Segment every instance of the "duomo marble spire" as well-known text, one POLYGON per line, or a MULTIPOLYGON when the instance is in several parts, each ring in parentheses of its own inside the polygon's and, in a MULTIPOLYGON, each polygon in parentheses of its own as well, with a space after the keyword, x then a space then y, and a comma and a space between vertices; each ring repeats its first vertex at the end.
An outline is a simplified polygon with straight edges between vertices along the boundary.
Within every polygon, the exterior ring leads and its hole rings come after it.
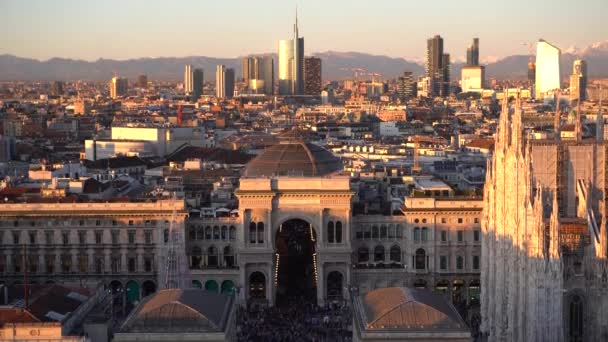
MULTIPOLYGON (((496 138, 494 155, 488 166, 484 198, 484 216, 482 222, 482 247, 481 298, 482 332, 489 341, 585 341, 607 340, 608 336, 606 320, 608 309, 608 277, 606 263, 608 239, 605 216, 606 158, 607 154, 603 139, 603 130, 590 138, 582 137, 583 120, 578 109, 575 137, 570 139, 532 140, 525 138, 522 105, 518 97, 511 106, 506 98, 503 103, 496 138)), ((559 133, 558 108, 555 123, 556 135, 559 133)))

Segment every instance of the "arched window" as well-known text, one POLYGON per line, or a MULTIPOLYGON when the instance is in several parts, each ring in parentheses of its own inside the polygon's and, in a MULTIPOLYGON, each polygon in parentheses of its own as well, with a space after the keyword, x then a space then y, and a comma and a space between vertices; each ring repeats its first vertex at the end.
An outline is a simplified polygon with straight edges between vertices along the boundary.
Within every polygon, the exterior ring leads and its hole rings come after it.
POLYGON ((256 243, 256 239, 257 231, 256 227, 257 227, 255 222, 251 222, 250 225, 249 229, 249 233, 250 243, 256 243))
POLYGON ((399 224, 397 224, 396 227, 396 236, 399 240, 400 239, 403 237, 403 229, 401 225, 399 224))
POLYGON ((380 230, 380 238, 382 239, 386 239, 387 237, 387 226, 385 225, 381 225, 380 230))
POLYGON ((219 240, 220 238, 220 230, 218 226, 214 226, 213 229, 213 239, 215 240, 219 240))
POLYGON ((368 262, 369 260, 369 251, 367 247, 360 247, 358 250, 358 262, 368 262))
POLYGON ((377 226, 372 226, 372 238, 374 239, 378 239, 379 237, 379 231, 377 226))
POLYGON ((428 241, 428 228, 424 227, 423 227, 421 231, 422 232, 421 236, 421 240, 424 241, 428 241))
POLYGON ((207 262, 208 266, 215 267, 219 266, 218 265, 218 252, 216 247, 212 246, 211 245, 208 249, 208 258, 207 262))
POLYGON ((228 230, 227 226, 222 226, 221 229, 221 238, 222 240, 226 240, 228 236, 228 230))
POLYGON ((169 229, 164 229, 163 234, 164 242, 167 243, 169 242, 169 229))
POLYGON ((236 238, 236 228, 234 226, 230 226, 229 229, 229 239, 231 240, 235 240, 236 238))
POLYGON ((571 298, 569 308, 569 341, 579 342, 583 340, 584 336, 583 321, 583 303, 582 298, 578 295, 573 295, 571 298))
POLYGON ((413 231, 414 235, 414 241, 420 241, 420 229, 421 228, 415 227, 413 231))
POLYGON ((334 221, 329 221, 327 225, 327 239, 328 243, 334 243, 335 239, 334 221))
POLYGON ((204 238, 204 228, 201 226, 197 226, 196 231, 196 239, 199 240, 203 240, 204 238))
POLYGON ((366 239, 370 239, 371 237, 371 227, 368 225, 367 224, 364 228, 364 238, 366 239))
POLYGON ((457 256, 456 261, 456 267, 458 270, 462 270, 464 267, 464 260, 462 256, 457 256))
POLYGON ((420 248, 416 250, 415 255, 414 265, 416 270, 422 270, 426 269, 426 254, 424 249, 420 248))
POLYGON ((336 243, 341 243, 342 241, 342 225, 341 221, 337 221, 336 223, 335 230, 335 239, 336 243))
POLYGON ((212 230, 210 226, 206 226, 205 229, 205 239, 207 240, 211 240, 212 236, 212 230))
POLYGON ((232 268, 234 265, 235 264, 234 260, 234 256, 232 250, 233 249, 229 246, 225 246, 223 251, 224 265, 229 268, 232 268))
POLYGON ((257 225, 257 242, 260 243, 264 243, 264 223, 262 222, 258 222, 257 225))
POLYGON ((375 247, 374 252, 374 261, 377 262, 384 262, 385 258, 385 250, 383 246, 381 245, 379 245, 375 247))
POLYGON ((201 266, 202 255, 202 251, 200 247, 196 246, 195 245, 192 249, 191 256, 191 268, 195 269, 199 269, 201 266))
POLYGON ((393 262, 401 262, 401 250, 399 246, 397 245, 395 245, 391 247, 390 252, 390 261, 393 262))

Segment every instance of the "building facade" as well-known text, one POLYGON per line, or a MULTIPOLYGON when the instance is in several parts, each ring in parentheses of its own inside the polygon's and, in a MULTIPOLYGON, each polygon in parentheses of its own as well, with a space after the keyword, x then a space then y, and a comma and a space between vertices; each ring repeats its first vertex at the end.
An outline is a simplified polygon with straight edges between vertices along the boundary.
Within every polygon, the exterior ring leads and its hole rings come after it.
POLYGON ((308 143, 292 141, 273 146, 249 163, 236 194, 239 200, 238 212, 230 217, 189 219, 186 229, 186 250, 189 256, 192 278, 195 286, 221 292, 238 292, 240 301, 247 302, 260 300, 273 305, 293 293, 292 288, 320 304, 333 299, 344 299, 348 294, 346 288, 357 287, 361 293, 388 286, 405 286, 431 289, 451 295, 455 302, 470 303, 478 299, 481 243, 480 230, 481 200, 453 198, 439 199, 419 197, 407 199, 401 215, 354 215, 350 177, 335 174, 341 166, 339 161, 325 151, 308 143), (289 270, 302 270, 293 275, 289 270))
POLYGON ((573 64, 573 70, 570 76, 570 101, 577 99, 583 101, 587 98, 586 94, 587 90, 587 65, 586 61, 582 60, 575 60, 573 64))
POLYGON ((261 94, 270 95, 274 94, 274 59, 270 56, 252 56, 243 58, 243 80, 247 83, 249 91, 254 94, 261 94))
POLYGON ((195 68, 192 73, 192 88, 191 92, 192 100, 195 101, 203 94, 204 78, 204 73, 203 69, 199 68, 195 68))
POLYGON ((128 87, 128 79, 119 77, 113 77, 110 82, 109 85, 110 93, 110 97, 114 99, 115 98, 125 96, 127 95, 128 87))
POLYGON ((560 65, 561 53, 560 49, 551 44, 546 41, 541 39, 537 44, 537 50, 535 68, 535 94, 536 98, 542 99, 550 92, 557 90, 561 88, 560 75, 560 65))
POLYGON ((29 284, 58 283, 71 284, 95 289, 101 282, 114 290, 121 289, 127 302, 131 303, 155 291, 159 286, 159 279, 164 267, 165 244, 171 223, 175 229, 183 229, 186 215, 183 200, 159 200, 154 202, 28 203, 5 203, 0 205, 0 280, 8 284, 22 284, 26 277, 29 284))
POLYGON ((319 96, 321 92, 322 86, 322 62, 320 58, 310 56, 305 58, 304 62, 305 84, 305 94, 319 96))
POLYGON ((429 78, 428 96, 432 97, 441 96, 446 96, 449 94, 450 72, 450 61, 449 54, 444 54, 443 43, 443 38, 437 35, 427 40, 427 45, 425 69, 425 77, 429 78))
POLYGON ((479 66, 479 38, 473 38, 473 40, 472 45, 468 48, 467 49, 467 66, 479 66))
POLYGON ((398 77, 398 87, 397 92, 398 96, 401 101, 406 101, 409 99, 417 96, 417 86, 412 72, 408 71, 404 71, 403 76, 398 77))
POLYGON ((192 92, 194 87, 193 78, 193 70, 192 65, 187 64, 189 65, 185 65, 184 74, 184 91, 187 95, 188 94, 192 92))
POLYGON ((485 66, 463 66, 461 72, 461 84, 462 92, 467 92, 473 90, 481 91, 484 87, 485 83, 485 66))

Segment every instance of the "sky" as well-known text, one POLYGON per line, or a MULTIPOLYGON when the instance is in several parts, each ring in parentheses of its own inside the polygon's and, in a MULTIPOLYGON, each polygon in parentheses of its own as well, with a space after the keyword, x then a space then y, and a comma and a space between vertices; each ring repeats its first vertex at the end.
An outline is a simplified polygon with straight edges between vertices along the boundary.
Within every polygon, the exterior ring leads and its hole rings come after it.
POLYGON ((608 39, 605 16, 608 11, 608 0, 515 0, 503 1, 479 0, 170 0, 0 0, 0 53, 45 60, 54 57, 94 60, 99 58, 124 59, 147 57, 178 57, 189 56, 236 57, 256 53, 276 52, 279 40, 292 38, 296 3, 298 7, 300 35, 305 37, 305 53, 332 51, 351 51, 423 60, 427 38, 440 34, 444 39, 444 51, 452 55, 452 60, 462 60, 473 37, 480 37, 480 60, 488 61, 514 54, 528 54, 526 44, 542 38, 565 50, 573 46, 582 47, 608 39))

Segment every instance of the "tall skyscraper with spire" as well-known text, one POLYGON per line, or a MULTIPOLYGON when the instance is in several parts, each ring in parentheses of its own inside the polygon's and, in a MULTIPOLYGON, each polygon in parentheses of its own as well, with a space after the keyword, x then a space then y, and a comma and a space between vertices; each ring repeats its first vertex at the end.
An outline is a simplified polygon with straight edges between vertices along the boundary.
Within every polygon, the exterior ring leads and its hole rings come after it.
POLYGON ((298 26, 297 7, 294 27, 294 37, 290 40, 280 40, 278 49, 279 65, 278 75, 279 79, 279 95, 304 95, 304 38, 299 37, 298 26))

